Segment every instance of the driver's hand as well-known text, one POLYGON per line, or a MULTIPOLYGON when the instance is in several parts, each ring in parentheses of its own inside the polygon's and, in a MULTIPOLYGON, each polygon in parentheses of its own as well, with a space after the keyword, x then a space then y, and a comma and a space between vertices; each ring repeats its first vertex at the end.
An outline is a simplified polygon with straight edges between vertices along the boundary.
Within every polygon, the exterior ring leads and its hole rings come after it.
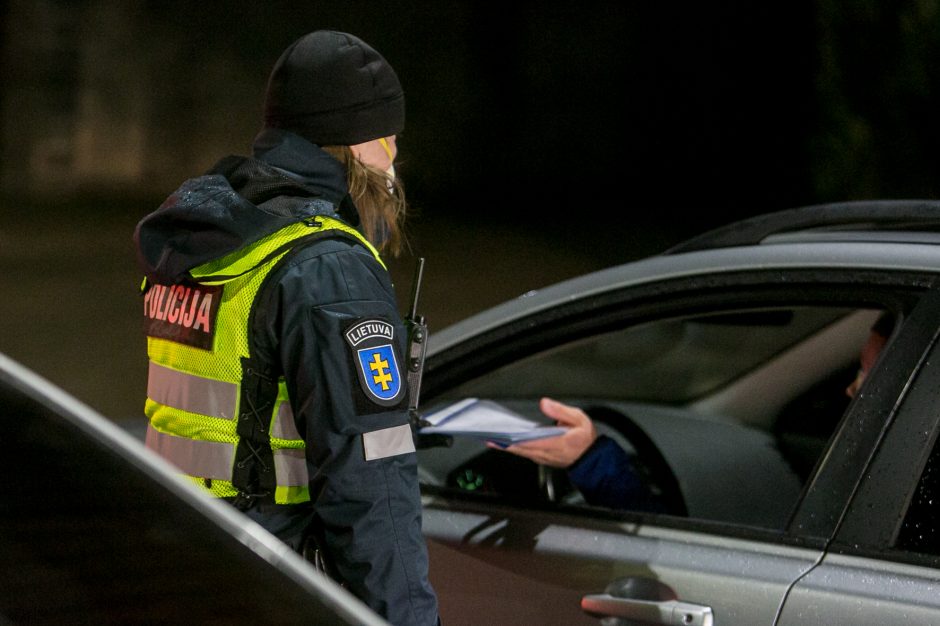
POLYGON ((487 442, 488 447, 509 452, 526 458, 540 464, 558 468, 567 468, 577 460, 593 443, 598 436, 592 421, 583 410, 558 402, 549 398, 541 398, 539 408, 546 416, 555 420, 559 426, 570 427, 563 435, 520 443, 504 448, 487 442))

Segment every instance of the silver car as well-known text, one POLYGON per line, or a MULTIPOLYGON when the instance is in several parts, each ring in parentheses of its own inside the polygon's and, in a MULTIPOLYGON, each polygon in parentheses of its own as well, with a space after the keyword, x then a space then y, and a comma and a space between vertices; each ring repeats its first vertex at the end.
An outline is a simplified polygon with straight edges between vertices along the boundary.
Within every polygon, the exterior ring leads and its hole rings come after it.
POLYGON ((663 514, 591 506, 562 470, 551 470, 466 437, 418 450, 425 502, 424 530, 431 550, 431 572, 445 624, 561 624, 624 623, 754 625, 759 624, 940 624, 940 349, 940 201, 880 201, 814 206, 760 216, 711 232, 657 256, 574 279, 516 299, 432 334, 422 398, 426 413, 469 397, 491 399, 538 421, 537 399, 545 395, 582 407, 632 458, 644 482, 667 504, 663 514), (888 342, 855 396, 845 394, 858 369, 860 351, 875 324, 886 317, 894 321, 888 342))

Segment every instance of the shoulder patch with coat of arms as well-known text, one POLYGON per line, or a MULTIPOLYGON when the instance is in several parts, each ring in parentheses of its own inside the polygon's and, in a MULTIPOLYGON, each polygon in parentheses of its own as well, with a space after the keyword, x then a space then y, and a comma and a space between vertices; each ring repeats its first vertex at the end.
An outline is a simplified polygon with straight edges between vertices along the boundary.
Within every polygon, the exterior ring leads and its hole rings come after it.
POLYGON ((398 405, 403 397, 404 387, 394 345, 394 325, 385 320, 374 318, 356 322, 344 331, 344 337, 351 350, 356 371, 362 388, 367 398, 375 404, 388 407, 398 405))

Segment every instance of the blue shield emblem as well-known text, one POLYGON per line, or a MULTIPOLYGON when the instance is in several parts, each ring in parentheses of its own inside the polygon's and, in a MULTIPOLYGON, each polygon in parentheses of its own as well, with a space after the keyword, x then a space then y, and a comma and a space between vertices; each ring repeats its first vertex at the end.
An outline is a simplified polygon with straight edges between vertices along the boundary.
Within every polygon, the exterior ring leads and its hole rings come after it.
POLYGON ((390 405, 398 402, 401 389, 401 377, 395 356, 395 352, 390 344, 386 344, 357 350, 361 379, 364 390, 378 403, 384 405, 390 405))

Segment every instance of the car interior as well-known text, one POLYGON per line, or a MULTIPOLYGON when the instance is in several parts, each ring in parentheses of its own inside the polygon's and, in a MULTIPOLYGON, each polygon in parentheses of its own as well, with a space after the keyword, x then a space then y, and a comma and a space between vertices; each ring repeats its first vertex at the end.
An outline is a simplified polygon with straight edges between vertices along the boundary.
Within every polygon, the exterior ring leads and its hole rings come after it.
MULTIPOLYGON (((591 416, 599 433, 614 439, 631 457, 633 465, 650 490, 665 502, 667 515, 778 530, 784 529, 806 483, 851 400, 845 391, 858 372, 860 350, 884 310, 877 308, 826 304, 732 309, 664 317, 586 337, 518 358, 432 398, 424 410, 429 413, 469 397, 491 399, 536 422, 550 423, 536 408, 543 395, 581 407, 591 416)), ((515 504, 561 507, 587 513, 598 510, 569 482, 565 473, 486 446, 482 440, 457 436, 450 446, 419 449, 421 483, 439 493, 464 494, 515 504)))

